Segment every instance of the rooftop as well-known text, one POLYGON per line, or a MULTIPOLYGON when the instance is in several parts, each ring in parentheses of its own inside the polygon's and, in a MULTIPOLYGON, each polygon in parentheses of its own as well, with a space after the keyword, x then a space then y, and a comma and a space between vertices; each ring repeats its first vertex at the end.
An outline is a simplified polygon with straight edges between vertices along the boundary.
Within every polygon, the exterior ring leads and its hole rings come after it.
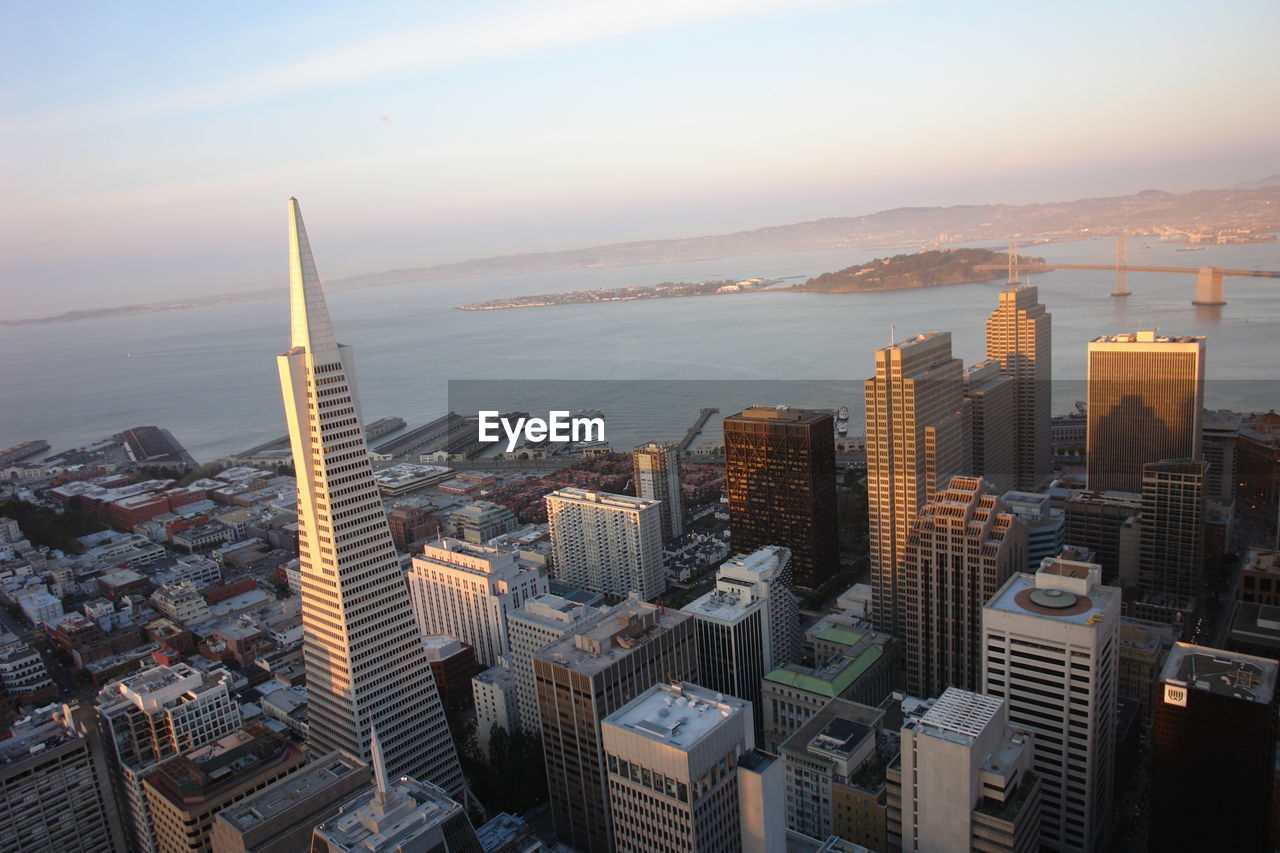
POLYGON ((673 746, 686 751, 691 749, 703 738, 714 730, 745 713, 749 713, 750 703, 692 684, 660 684, 654 685, 604 719, 601 724, 632 732, 648 739, 673 746))
POLYGON ((1126 333, 1098 336, 1093 339, 1092 343, 1137 343, 1190 344, 1203 343, 1206 337, 1183 335, 1179 336, 1159 335, 1159 328, 1151 330, 1138 330, 1133 333, 1126 333))
POLYGON ((1270 704, 1274 695, 1280 664, 1273 660, 1240 653, 1177 642, 1170 652, 1160 676, 1160 681, 1179 684, 1195 690, 1233 697, 1262 704, 1270 704))
POLYGON ((844 635, 856 635, 849 651, 833 659, 820 668, 813 668, 794 663, 788 663, 767 674, 764 680, 832 698, 839 697, 884 654, 882 646, 883 639, 880 635, 872 634, 865 635, 839 628, 828 628, 844 635))
POLYGON ((960 736, 970 742, 978 737, 1000 711, 1003 704, 1003 699, 972 692, 949 686, 943 693, 920 718, 921 724, 935 730, 960 736))
POLYGON ((367 766, 351 757, 339 752, 333 752, 247 799, 224 808, 219 814, 243 833, 258 824, 275 818, 287 810, 310 799, 323 797, 325 791, 334 787, 350 774, 364 770, 367 778, 367 766))
POLYGON ((549 645, 537 654, 536 658, 565 666, 577 672, 588 675, 597 674, 645 642, 691 618, 688 613, 678 610, 671 610, 630 598, 593 617, 580 633, 565 637, 549 645))
POLYGON ((0 768, 13 765, 81 736, 65 722, 71 718, 67 706, 55 704, 37 709, 33 713, 14 722, 10 736, 0 742, 0 768))
POLYGON ((566 487, 552 492, 546 495, 547 499, 555 499, 594 504, 612 508, 629 510, 633 511, 659 505, 661 501, 574 487, 566 487))
POLYGON ((723 420, 774 421, 808 424, 819 423, 824 420, 831 420, 831 412, 823 412, 811 409, 795 408, 784 405, 771 406, 761 405, 753 405, 736 414, 728 416, 723 420))
POLYGON ((1064 575, 1042 570, 1034 575, 1025 573, 1014 574, 985 607, 991 610, 1027 615, 1080 625, 1095 626, 1109 610, 1119 610, 1120 592, 1119 588, 1097 585, 1090 586, 1086 594, 1076 588, 1088 582, 1067 571, 1064 575))
POLYGON ((385 800, 379 799, 379 792, 372 789, 346 802, 339 814, 316 827, 316 835, 325 839, 332 849, 347 851, 415 850, 420 848, 413 841, 438 828, 443 822, 456 815, 466 816, 461 806, 438 787, 403 776, 392 781, 385 800))

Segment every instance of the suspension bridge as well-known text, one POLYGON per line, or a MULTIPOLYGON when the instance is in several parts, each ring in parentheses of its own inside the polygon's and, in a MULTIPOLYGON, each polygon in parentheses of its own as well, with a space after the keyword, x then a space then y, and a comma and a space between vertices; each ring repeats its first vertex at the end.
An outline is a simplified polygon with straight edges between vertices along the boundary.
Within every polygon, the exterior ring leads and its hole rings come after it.
MULTIPOLYGON (((1111 264, 1058 263, 1034 264, 1020 262, 1017 243, 1009 243, 1007 270, 1010 284, 1017 284, 1021 272, 1040 272, 1056 270, 1087 270, 1114 271, 1116 278, 1112 297, 1125 297, 1131 295, 1128 279, 1129 272, 1184 274, 1197 276, 1193 305, 1221 306, 1226 304, 1223 285, 1223 277, 1280 278, 1280 271, 1272 270, 1223 268, 1212 266, 1194 267, 1130 264, 1128 260, 1128 235, 1121 235, 1117 237, 1115 262, 1111 264)), ((975 267, 979 269, 1002 269, 1005 265, 988 264, 975 267)))

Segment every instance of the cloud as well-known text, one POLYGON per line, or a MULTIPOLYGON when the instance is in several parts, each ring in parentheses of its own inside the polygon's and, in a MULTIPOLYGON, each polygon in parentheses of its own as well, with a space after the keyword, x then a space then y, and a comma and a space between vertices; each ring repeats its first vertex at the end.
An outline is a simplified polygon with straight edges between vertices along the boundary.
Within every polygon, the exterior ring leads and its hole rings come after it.
POLYGON ((334 86, 516 56, 619 37, 695 25, 721 19, 765 15, 836 6, 865 5, 876 0, 649 0, 643 3, 603 2, 599 0, 537 0, 492 16, 477 16, 461 21, 386 35, 343 47, 316 50, 312 55, 189 89, 81 106, 40 116, 8 117, 0 125, 6 131, 31 130, 31 121, 64 128, 168 113, 234 106, 334 86))

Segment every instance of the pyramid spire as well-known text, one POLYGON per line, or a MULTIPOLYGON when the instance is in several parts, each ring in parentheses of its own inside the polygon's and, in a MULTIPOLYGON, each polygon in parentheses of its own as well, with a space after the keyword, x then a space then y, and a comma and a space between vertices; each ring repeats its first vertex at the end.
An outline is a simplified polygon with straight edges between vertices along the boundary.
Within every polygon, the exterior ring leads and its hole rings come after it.
POLYGON ((288 201, 289 214, 291 347, 301 347, 314 354, 336 350, 337 345, 297 199, 292 197, 288 201))
POLYGON ((372 725, 371 729, 370 746, 371 762, 373 766, 377 797, 380 802, 385 802, 389 792, 390 788, 382 747, 378 738, 376 725, 372 725))

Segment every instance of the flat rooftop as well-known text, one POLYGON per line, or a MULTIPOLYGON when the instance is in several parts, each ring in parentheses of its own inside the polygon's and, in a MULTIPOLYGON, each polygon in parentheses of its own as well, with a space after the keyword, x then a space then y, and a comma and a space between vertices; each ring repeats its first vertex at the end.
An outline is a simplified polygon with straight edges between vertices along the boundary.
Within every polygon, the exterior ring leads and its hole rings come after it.
POLYGON ((1064 590, 1038 588, 1035 575, 1021 573, 1014 576, 986 606, 993 610, 1028 615, 1079 625, 1096 625, 1094 617, 1102 615, 1111 607, 1119 609, 1119 589, 1105 586, 1096 586, 1090 589, 1086 596, 1064 590))
POLYGON ((749 703, 693 684, 675 685, 659 684, 651 687, 604 719, 602 724, 632 732, 648 739, 688 751, 706 736, 723 725, 730 725, 749 709, 749 703))
POLYGON ((1279 665, 1276 661, 1241 653, 1177 642, 1170 652, 1160 676, 1162 682, 1176 682, 1192 689, 1269 705, 1274 695, 1279 665))
POLYGON ((341 753, 335 752, 323 757, 257 794, 222 810, 218 813, 243 833, 259 824, 273 819, 297 805, 311 799, 322 799, 326 791, 335 787, 340 781, 361 770, 368 776, 367 765, 341 753))
POLYGON ((602 671, 614 662, 626 656, 630 651, 691 618, 688 614, 682 611, 663 608, 638 600, 627 600, 599 614, 584 624, 584 630, 556 641, 537 654, 536 658, 568 667, 574 671, 590 676, 602 671))
POLYGON ((736 414, 727 416, 724 420, 771 421, 806 424, 814 424, 833 419, 830 412, 781 405, 775 406, 753 405, 736 414))
POLYGON ((1000 711, 1004 700, 999 698, 952 687, 948 687, 920 718, 921 725, 961 738, 970 743, 980 735, 1000 711))

